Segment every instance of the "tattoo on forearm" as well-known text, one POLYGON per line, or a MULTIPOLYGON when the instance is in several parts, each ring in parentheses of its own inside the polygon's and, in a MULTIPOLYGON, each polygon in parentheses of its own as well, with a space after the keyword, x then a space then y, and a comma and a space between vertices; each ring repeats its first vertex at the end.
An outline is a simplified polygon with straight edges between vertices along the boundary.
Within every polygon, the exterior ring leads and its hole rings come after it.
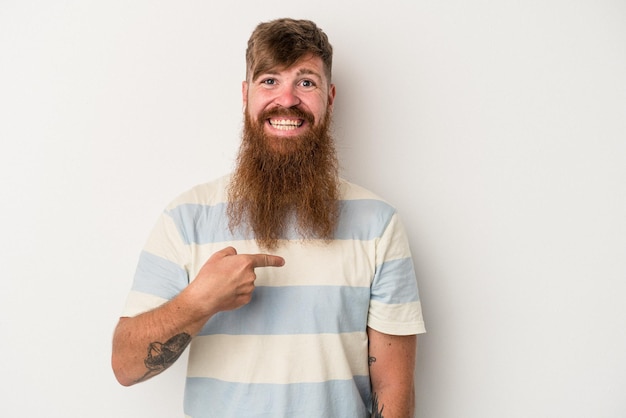
MULTIPOLYGON (((372 398, 372 411, 371 418, 384 418, 383 414, 382 413, 385 405, 381 405, 379 410, 379 402, 377 393, 373 393, 372 398)), ((373 363, 377 361, 376 357, 372 356, 368 356, 368 365, 371 367, 373 363)))
POLYGON ((151 377, 160 373, 171 366, 181 355, 191 340, 191 336, 185 332, 172 337, 164 343, 156 342, 150 343, 148 347, 147 356, 144 360, 144 364, 148 370, 137 382, 143 381, 151 377))
POLYGON ((378 397, 376 393, 374 393, 372 397, 372 411, 371 418, 384 418, 383 413, 384 405, 380 405, 380 410, 379 407, 379 402, 378 397))

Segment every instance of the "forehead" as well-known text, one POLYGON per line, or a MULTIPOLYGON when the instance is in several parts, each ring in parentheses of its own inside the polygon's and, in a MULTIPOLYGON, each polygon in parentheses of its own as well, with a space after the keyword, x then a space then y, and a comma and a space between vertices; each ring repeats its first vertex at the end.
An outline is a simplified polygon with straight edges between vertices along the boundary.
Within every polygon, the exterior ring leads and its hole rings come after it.
POLYGON ((275 65, 255 72, 255 80, 260 76, 264 74, 271 74, 275 75, 282 74, 293 74, 297 76, 306 75, 314 76, 325 81, 326 77, 325 78, 324 64, 321 58, 315 55, 309 55, 299 59, 293 64, 288 66, 280 65, 275 65))

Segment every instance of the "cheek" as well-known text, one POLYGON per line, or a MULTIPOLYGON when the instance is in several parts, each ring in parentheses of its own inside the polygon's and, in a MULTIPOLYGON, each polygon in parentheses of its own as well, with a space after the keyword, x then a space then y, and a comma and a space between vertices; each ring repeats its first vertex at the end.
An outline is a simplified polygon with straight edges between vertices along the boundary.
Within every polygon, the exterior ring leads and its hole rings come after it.
POLYGON ((309 102, 310 109, 317 115, 325 115, 329 107, 329 97, 325 94, 321 94, 314 99, 309 102))
POLYGON ((324 103, 318 103, 315 108, 311 108, 312 113, 316 116, 315 117, 316 123, 320 123, 322 121, 326 114, 328 110, 328 106, 324 103))
POLYGON ((247 109, 247 113, 250 118, 254 121, 256 122, 261 112, 261 108, 260 110, 258 106, 256 106, 254 102, 248 102, 247 109))
POLYGON ((247 103, 247 110, 249 114, 255 121, 259 116, 266 108, 271 101, 269 101, 260 97, 250 96, 247 103))

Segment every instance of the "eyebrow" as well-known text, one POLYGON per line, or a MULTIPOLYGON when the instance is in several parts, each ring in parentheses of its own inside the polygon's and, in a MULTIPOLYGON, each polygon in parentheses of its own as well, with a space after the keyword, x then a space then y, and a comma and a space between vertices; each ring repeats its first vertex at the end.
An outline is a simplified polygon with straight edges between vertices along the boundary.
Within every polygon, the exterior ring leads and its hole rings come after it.
POLYGON ((311 69, 307 68, 303 68, 299 70, 297 74, 298 76, 305 75, 314 75, 321 79, 322 79, 322 76, 317 72, 311 69))
MULTIPOLYGON (((298 70, 296 74, 296 76, 308 75, 312 75, 317 77, 321 80, 323 79, 322 75, 316 71, 306 67, 298 70)), ((276 76, 280 74, 281 70, 272 69, 261 73, 255 78, 255 80, 262 76, 263 75, 267 75, 276 76)))

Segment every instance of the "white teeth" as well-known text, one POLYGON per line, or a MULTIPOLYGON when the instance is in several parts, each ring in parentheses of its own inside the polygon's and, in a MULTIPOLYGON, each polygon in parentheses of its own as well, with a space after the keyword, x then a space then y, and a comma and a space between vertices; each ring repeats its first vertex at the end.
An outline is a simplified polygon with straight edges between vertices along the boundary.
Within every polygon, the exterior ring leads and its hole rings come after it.
POLYGON ((273 127, 280 130, 292 130, 297 128, 301 126, 303 122, 300 120, 295 120, 282 119, 278 120, 271 120, 269 121, 272 126, 273 127))

